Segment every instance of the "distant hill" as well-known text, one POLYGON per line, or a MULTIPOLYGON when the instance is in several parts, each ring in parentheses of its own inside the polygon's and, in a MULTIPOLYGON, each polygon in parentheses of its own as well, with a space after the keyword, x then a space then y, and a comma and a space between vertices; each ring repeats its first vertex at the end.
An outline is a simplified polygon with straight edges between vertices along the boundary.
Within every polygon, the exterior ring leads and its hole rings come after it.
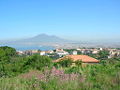
POLYGON ((63 39, 59 37, 52 35, 52 36, 45 34, 41 34, 39 35, 38 35, 34 37, 27 39, 23 40, 23 41, 36 42, 55 42, 53 43, 60 42, 66 42, 67 41, 68 43, 68 40, 63 39))
POLYGON ((4 41, 0 41, 1 44, 14 45, 36 45, 46 44, 50 45, 48 44, 62 43, 67 43, 72 42, 70 40, 66 40, 56 36, 52 35, 52 36, 45 34, 39 34, 41 35, 37 35, 37 36, 25 39, 17 40, 12 40, 6 41, 8 40, 4 41))
POLYGON ((33 37, 24 39, 16 40, 4 40, 0 41, 0 45, 4 45, 5 47, 5 45, 10 46, 17 47, 15 46, 19 47, 17 46, 22 47, 26 47, 31 46, 29 47, 33 46, 31 47, 35 46, 33 47, 40 46, 48 46, 59 47, 57 46, 64 48, 68 47, 69 48, 74 47, 72 48, 81 47, 115 47, 120 48, 120 41, 118 40, 106 40, 98 41, 100 40, 96 41, 91 41, 93 40, 87 41, 77 41, 67 40, 54 35, 40 34, 38 35, 37 35, 33 37))

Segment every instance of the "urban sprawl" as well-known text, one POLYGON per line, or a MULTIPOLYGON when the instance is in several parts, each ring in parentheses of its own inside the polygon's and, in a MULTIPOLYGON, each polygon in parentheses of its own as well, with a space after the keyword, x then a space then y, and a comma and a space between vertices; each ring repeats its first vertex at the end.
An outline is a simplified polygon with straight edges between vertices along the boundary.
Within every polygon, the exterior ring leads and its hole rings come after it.
POLYGON ((37 54, 51 57, 55 59, 60 58, 64 56, 71 55, 95 55, 102 51, 107 51, 109 53, 107 57, 108 58, 119 57, 120 55, 120 49, 118 48, 78 48, 76 49, 58 49, 45 51, 37 50, 29 50, 21 51, 17 51, 18 55, 26 55, 31 56, 29 55, 37 54))

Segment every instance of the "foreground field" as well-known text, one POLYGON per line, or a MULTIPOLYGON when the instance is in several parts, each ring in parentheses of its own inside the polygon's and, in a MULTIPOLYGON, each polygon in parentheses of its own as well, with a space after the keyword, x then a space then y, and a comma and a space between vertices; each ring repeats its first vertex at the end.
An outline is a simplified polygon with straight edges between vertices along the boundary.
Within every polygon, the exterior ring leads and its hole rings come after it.
POLYGON ((67 59, 62 61, 63 62, 53 63, 53 62, 51 58, 44 56, 37 55, 29 56, 20 56, 16 55, 16 53, 15 49, 8 47, 1 47, 0 50, 0 90, 120 90, 120 58, 113 58, 104 60, 100 60, 100 63, 98 64, 88 64, 84 66, 83 66, 81 61, 76 62, 76 64, 75 66, 71 66, 72 64, 71 60, 67 59))
POLYGON ((77 67, 65 68, 63 72, 60 70, 54 68, 52 71, 42 72, 35 70, 31 70, 30 72, 22 74, 16 77, 6 78, 0 78, 0 90, 120 90, 120 68, 119 64, 115 64, 115 65, 110 64, 105 66, 101 65, 96 65, 88 66, 83 68, 77 67))

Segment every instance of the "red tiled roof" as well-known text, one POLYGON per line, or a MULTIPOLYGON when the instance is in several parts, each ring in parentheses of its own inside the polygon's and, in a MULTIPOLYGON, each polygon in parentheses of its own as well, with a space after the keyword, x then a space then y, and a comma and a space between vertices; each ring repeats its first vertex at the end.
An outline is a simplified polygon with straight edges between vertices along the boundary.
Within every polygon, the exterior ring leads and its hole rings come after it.
POLYGON ((70 58, 74 61, 76 61, 80 60, 84 63, 99 63, 99 60, 96 59, 86 55, 70 55, 66 56, 57 60, 53 61, 56 62, 58 62, 62 60, 64 60, 64 58, 70 58))

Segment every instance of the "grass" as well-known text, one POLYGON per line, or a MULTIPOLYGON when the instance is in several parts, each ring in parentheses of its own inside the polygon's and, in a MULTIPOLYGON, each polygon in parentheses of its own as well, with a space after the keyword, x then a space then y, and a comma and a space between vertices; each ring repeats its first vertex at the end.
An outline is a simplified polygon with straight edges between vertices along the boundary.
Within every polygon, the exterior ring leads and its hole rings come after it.
POLYGON ((115 70, 111 68, 111 73, 108 72, 110 72, 109 70, 103 71, 100 70, 95 67, 93 69, 93 66, 88 68, 84 71, 85 80, 81 81, 79 80, 83 77, 80 77, 76 80, 61 80, 55 77, 49 77, 51 78, 47 81, 40 81, 42 80, 35 78, 37 77, 34 77, 30 79, 20 77, 6 78, 0 78, 0 90, 120 90, 120 71, 116 72, 115 71, 115 70), (94 73, 88 70, 91 70, 91 67, 95 73, 94 73), (99 71, 96 71, 97 70, 99 71), (89 72, 86 72, 87 71, 89 72))
MULTIPOLYGON (((0 90, 120 90, 120 86, 111 86, 111 83, 110 85, 108 84, 109 85, 102 83, 104 84, 98 83, 86 82, 86 81, 82 83, 76 80, 77 81, 69 81, 61 82, 57 79, 53 79, 47 82, 40 81, 35 79, 29 80, 18 78, 7 78, 3 79, 4 78, 0 79, 0 90)), ((104 83, 104 80, 103 81, 104 83)))

